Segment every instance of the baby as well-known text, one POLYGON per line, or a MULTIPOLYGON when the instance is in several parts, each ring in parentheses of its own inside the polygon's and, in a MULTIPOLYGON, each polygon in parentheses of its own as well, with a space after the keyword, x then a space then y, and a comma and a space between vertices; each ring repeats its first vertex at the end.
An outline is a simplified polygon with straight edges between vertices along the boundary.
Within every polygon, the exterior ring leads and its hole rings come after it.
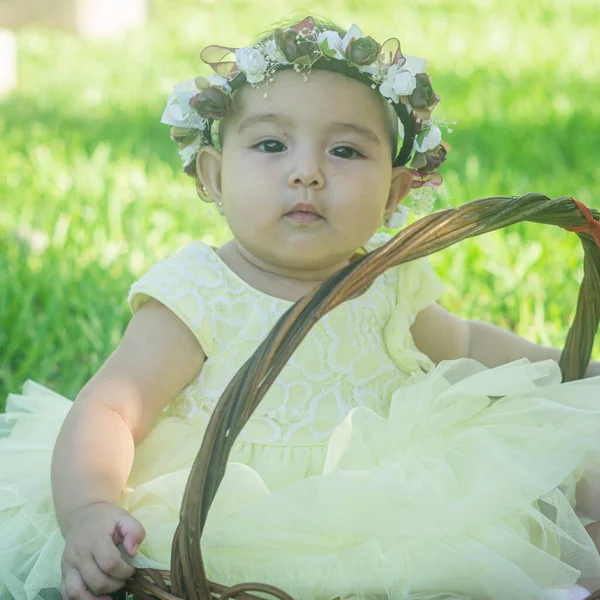
MULTIPOLYGON (((202 55, 215 74, 178 84, 163 116, 200 193, 226 218, 234 238, 216 250, 198 241, 157 265, 132 286, 128 301, 134 314, 120 345, 72 403, 36 388, 8 405, 8 417, 17 424, 0 449, 16 456, 9 475, 0 475, 0 491, 14 500, 0 511, 0 544, 0 598, 36 599, 44 597, 91 600, 121 589, 137 565, 167 568, 185 482, 215 404, 230 380, 288 308, 366 250, 375 249, 390 238, 375 234, 382 225, 396 226, 408 193, 442 182, 437 170, 450 150, 431 114, 439 102, 421 59, 403 55, 395 39, 381 45, 354 25, 348 31, 310 19, 272 32, 247 49, 209 47, 202 55), (37 438, 36 463, 14 449, 24 447, 20 424, 26 421, 37 438), (52 492, 43 478, 33 487, 29 476, 49 463, 52 451, 52 492), (29 402, 36 414, 16 411, 29 402)), ((203 535, 207 574, 224 585, 259 579, 303 598, 385 597, 430 600, 441 597, 507 600, 579 598, 600 579, 599 532, 598 479, 591 466, 582 478, 585 459, 598 450, 600 422, 600 362, 590 363, 585 381, 561 384, 557 350, 539 346, 490 324, 461 319, 435 304, 443 289, 428 262, 421 259, 389 270, 365 290, 321 319, 296 351, 233 446, 227 471, 203 535), (587 532, 574 510, 587 517, 587 532)))

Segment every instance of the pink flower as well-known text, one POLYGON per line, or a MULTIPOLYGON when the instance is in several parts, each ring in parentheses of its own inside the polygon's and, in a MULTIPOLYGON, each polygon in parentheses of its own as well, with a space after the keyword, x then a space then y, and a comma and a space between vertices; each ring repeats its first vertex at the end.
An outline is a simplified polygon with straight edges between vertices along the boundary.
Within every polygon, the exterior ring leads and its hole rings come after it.
POLYGON ((226 115, 231 101, 228 95, 216 88, 210 87, 197 94, 191 98, 189 104, 191 108, 203 118, 221 119, 226 115))
POLYGON ((361 38, 353 38, 349 43, 346 49, 346 55, 348 59, 355 64, 361 66, 369 65, 377 59, 382 46, 371 37, 363 37, 361 38))

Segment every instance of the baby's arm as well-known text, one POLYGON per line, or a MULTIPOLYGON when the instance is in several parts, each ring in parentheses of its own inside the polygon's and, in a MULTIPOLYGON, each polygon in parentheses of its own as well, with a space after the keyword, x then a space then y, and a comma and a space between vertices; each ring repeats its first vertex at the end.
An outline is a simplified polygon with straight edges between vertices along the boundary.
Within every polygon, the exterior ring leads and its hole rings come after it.
MULTIPOLYGON (((558 361, 561 354, 560 350, 535 344, 515 334, 493 325, 483 322, 464 320, 446 311, 438 305, 431 305, 418 314, 411 328, 414 341, 419 350, 429 356, 434 363, 459 358, 472 358, 491 368, 523 358, 526 358, 533 362, 551 359, 558 361)), ((586 372, 585 377, 600 375, 600 362, 591 361, 586 372)))
POLYGON ((63 558, 63 596, 70 598, 93 598, 87 587, 98 593, 112 592, 119 581, 131 575, 131 568, 121 560, 116 544, 123 541, 129 551, 144 538, 143 529, 131 516, 119 507, 120 499, 132 467, 134 448, 147 434, 165 406, 201 369, 205 356, 196 338, 178 317, 157 301, 151 299, 133 317, 118 348, 80 392, 66 418, 56 443, 52 463, 52 486, 56 513, 60 528, 67 541, 63 558), (98 531, 99 524, 112 527, 112 531, 98 531), (108 572, 102 570, 102 563, 107 564, 108 572), (127 533, 133 540, 125 540, 127 533), (91 539, 98 534, 102 539, 91 539))

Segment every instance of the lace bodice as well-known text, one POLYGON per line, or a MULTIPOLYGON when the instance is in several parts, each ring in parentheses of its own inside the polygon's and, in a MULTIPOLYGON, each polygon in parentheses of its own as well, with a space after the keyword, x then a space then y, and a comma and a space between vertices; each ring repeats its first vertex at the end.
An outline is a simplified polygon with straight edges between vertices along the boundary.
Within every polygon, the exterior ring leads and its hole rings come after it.
MULTIPOLYGON (((368 406, 381 415, 387 415, 390 396, 414 371, 431 369, 432 362, 415 347, 409 329, 417 313, 437 298, 441 292, 441 286, 429 263, 423 259, 390 269, 378 278, 365 293, 338 306, 315 325, 290 359, 239 437, 241 441, 269 444, 302 446, 326 444, 331 433, 353 406, 368 406)), ((194 333, 207 357, 200 374, 165 408, 165 413, 207 422, 226 385, 259 345, 282 314, 291 306, 292 302, 269 296, 253 288, 230 270, 211 247, 201 242, 193 242, 172 257, 160 262, 132 285, 128 298, 132 312, 138 310, 149 297, 155 298, 175 313, 194 333)), ((379 235, 366 247, 371 249, 387 241, 390 237, 379 235)))

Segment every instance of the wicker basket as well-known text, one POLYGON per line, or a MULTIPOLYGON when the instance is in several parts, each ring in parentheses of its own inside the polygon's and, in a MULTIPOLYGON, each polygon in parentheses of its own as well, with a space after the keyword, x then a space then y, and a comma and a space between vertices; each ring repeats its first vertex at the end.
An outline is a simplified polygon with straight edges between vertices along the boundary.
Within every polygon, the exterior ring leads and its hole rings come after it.
MULTIPOLYGON (((233 378, 216 406, 188 480, 183 499, 179 522, 172 545, 171 572, 139 569, 122 591, 123 595, 133 593, 136 600, 205 600, 237 598, 244 600, 261 600, 254 592, 267 593, 284 600, 292 600, 289 595, 271 586, 257 583, 242 584, 228 588, 207 580, 201 554, 200 539, 210 507, 224 474, 227 460, 234 441, 293 352, 311 328, 321 317, 358 292, 389 268, 433 253, 462 240, 523 221, 555 225, 578 233, 585 252, 583 281, 580 290, 576 314, 560 360, 564 381, 582 378, 590 358, 594 337, 600 317, 600 212, 586 208, 569 197, 551 199, 537 193, 521 197, 490 197, 470 202, 457 209, 444 210, 421 219, 399 233, 388 243, 337 272, 310 295, 302 298, 285 313, 253 355, 233 378)), ((600 593, 594 593, 587 600, 600 600, 600 593)))

